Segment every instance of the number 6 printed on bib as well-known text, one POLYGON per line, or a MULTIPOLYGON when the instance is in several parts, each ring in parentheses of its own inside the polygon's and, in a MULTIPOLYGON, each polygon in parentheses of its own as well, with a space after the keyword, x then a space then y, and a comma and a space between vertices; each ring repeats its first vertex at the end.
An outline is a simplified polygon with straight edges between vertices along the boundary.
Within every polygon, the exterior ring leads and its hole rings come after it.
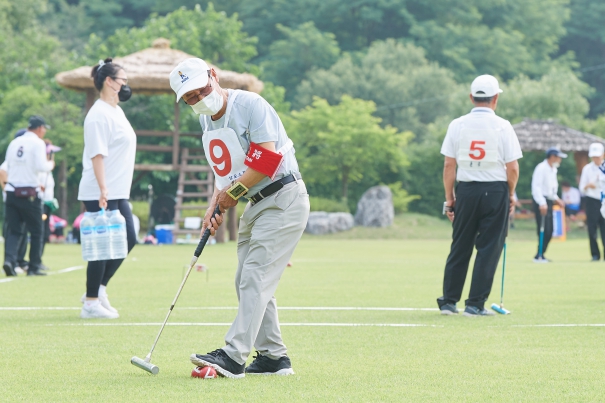
POLYGON ((460 169, 468 170, 483 171, 493 169, 499 167, 498 158, 498 136, 494 131, 462 129, 460 136, 460 140, 457 158, 457 163, 460 169))

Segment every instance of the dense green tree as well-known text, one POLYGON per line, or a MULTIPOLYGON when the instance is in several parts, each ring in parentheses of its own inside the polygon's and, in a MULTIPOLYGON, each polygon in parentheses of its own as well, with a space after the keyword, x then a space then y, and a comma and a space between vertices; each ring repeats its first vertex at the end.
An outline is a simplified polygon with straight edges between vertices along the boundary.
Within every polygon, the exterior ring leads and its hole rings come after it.
POLYGON ((497 111, 499 115, 515 123, 521 120, 525 117, 537 119, 556 119, 562 123, 574 127, 579 128, 589 111, 589 104, 587 99, 592 93, 592 89, 572 72, 567 69, 553 68, 549 73, 536 80, 532 80, 522 75, 502 85, 504 91, 499 102, 497 111))
POLYGON ((294 95, 294 89, 299 84, 302 77, 313 68, 328 69, 336 62, 340 54, 340 50, 333 34, 329 33, 323 33, 316 28, 313 22, 307 22, 293 29, 278 24, 277 29, 286 37, 271 44, 268 55, 262 64, 263 70, 263 78, 286 88, 290 100, 294 95))
POLYGON ((89 42, 86 46, 86 56, 95 60, 109 56, 123 56, 150 47, 153 41, 160 37, 170 39, 172 48, 179 49, 196 56, 201 57, 222 68, 238 71, 257 71, 257 68, 248 62, 256 53, 256 38, 250 37, 241 30, 242 24, 238 19, 237 13, 229 17, 223 12, 216 12, 211 2, 205 11, 198 6, 191 10, 181 8, 165 16, 154 15, 140 28, 119 29, 112 35, 105 39, 95 34, 91 35, 89 42))
POLYGON ((273 0, 240 0, 237 10, 245 24, 246 31, 260 38, 259 51, 261 55, 267 54, 271 43, 282 35, 277 24, 289 27, 294 27, 311 20, 319 30, 334 33, 341 48, 348 51, 362 49, 368 46, 376 40, 405 36, 408 30, 406 2, 401 0, 356 0, 352 1, 334 0, 299 0, 295 1, 273 0))
POLYGON ((605 18, 605 2, 590 0, 570 0, 570 7, 571 15, 566 24, 567 34, 561 41, 561 52, 573 51, 581 65, 582 79, 597 90, 590 100, 591 104, 590 116, 594 117, 605 112, 605 26, 603 22, 605 18))
POLYGON ((426 60, 423 50, 411 44, 404 44, 391 40, 374 42, 366 53, 358 57, 346 54, 328 70, 313 70, 298 88, 294 104, 295 109, 308 104, 314 95, 323 98, 334 104, 345 94, 362 99, 371 100, 377 105, 376 115, 380 117, 383 123, 397 127, 400 131, 412 131, 420 138, 426 124, 433 122, 440 115, 449 115, 450 104, 449 97, 459 89, 450 72, 426 60))
POLYGON ((365 179, 379 185, 383 171, 397 172, 407 162, 403 149, 411 137, 411 133, 399 133, 394 127, 381 128, 380 119, 372 115, 375 110, 374 102, 355 99, 345 95, 337 105, 332 106, 325 100, 316 97, 311 105, 300 111, 293 112, 291 119, 287 120, 287 131, 295 142, 297 154, 303 175, 310 186, 317 185, 330 186, 344 200, 348 200, 350 183, 359 183, 365 179))
POLYGON ((524 0, 451 0, 427 1, 415 0, 409 3, 410 8, 414 10, 413 17, 414 21, 410 33, 419 45, 426 49, 429 58, 454 71, 459 80, 468 80, 479 74, 490 74, 509 79, 521 73, 532 75, 539 75, 546 71, 552 55, 558 50, 558 40, 566 33, 563 25, 569 14, 565 1, 555 0, 530 1, 524 0))

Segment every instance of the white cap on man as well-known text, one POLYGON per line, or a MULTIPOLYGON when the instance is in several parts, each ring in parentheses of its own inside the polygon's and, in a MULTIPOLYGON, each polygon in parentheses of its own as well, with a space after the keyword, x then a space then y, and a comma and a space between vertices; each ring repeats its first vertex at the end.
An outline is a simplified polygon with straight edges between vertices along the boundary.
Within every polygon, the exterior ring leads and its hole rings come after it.
POLYGON ((592 143, 589 147, 589 151, 588 153, 589 157, 602 157, 605 152, 605 148, 602 143, 592 143))
POLYGON ((488 75, 481 75, 474 79, 471 85, 471 94, 473 97, 484 98, 492 97, 503 92, 503 91, 499 86, 498 80, 494 76, 488 75))
POLYGON ((176 100, 177 104, 183 94, 196 89, 205 87, 208 83, 209 79, 209 72, 210 68, 204 60, 197 58, 190 58, 181 62, 174 68, 170 74, 170 83, 171 87, 176 94, 176 100))

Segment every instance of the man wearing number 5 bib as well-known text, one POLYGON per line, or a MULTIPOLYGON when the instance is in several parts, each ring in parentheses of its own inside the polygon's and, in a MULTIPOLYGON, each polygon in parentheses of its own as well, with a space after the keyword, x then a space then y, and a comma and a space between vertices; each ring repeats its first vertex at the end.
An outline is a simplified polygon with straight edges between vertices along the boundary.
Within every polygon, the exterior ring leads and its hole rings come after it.
POLYGON ((223 221, 223 214, 211 217, 218 202, 222 212, 237 205, 239 197, 245 195, 249 201, 240 220, 238 236, 238 266, 235 278, 236 291, 239 301, 238 313, 225 338, 225 346, 206 354, 193 354, 190 361, 196 366, 212 366, 219 375, 231 378, 241 378, 248 374, 265 374, 286 375, 294 373, 281 336, 274 294, 281 276, 305 228, 309 212, 309 198, 299 172, 292 142, 288 137, 280 119, 274 109, 259 95, 244 90, 227 90, 220 87, 218 74, 201 59, 187 59, 179 64, 170 74, 170 83, 177 96, 177 102, 181 97, 200 117, 205 155, 215 174, 215 191, 204 219, 202 232, 208 227, 213 235, 223 221), (248 367, 244 366, 253 347, 258 351, 254 360, 248 367))
POLYGON ((510 123, 495 114, 499 95, 502 91, 495 76, 483 75, 476 78, 471 85, 470 99, 475 106, 470 113, 451 122, 440 152, 445 156, 444 171, 444 181, 445 195, 444 212, 453 223, 453 231, 451 249, 446 263, 443 286, 443 295, 436 300, 443 315, 458 314, 456 303, 460 300, 473 248, 477 249, 469 297, 465 302, 464 316, 485 316, 495 314, 485 309, 484 304, 490 294, 494 276, 504 245, 510 213, 514 207, 514 195, 519 173, 518 159, 522 157, 519 141, 510 123))

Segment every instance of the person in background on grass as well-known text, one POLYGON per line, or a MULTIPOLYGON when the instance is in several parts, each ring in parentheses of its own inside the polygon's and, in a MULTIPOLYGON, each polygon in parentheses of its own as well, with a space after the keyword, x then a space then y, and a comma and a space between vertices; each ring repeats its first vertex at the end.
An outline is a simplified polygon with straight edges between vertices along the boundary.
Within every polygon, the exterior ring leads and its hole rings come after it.
MULTIPOLYGON (((27 251, 28 237, 27 231, 24 224, 23 226, 23 235, 19 243, 18 251, 17 266, 14 271, 18 274, 23 274, 27 272, 29 263, 24 259, 27 251)), ((0 183, 2 187, 2 191, 3 201, 6 202, 6 193, 4 189, 7 183, 8 177, 8 164, 5 160, 0 166, 0 183)), ((22 136, 28 129, 20 129, 15 133, 14 138, 22 136)), ((6 228, 7 224, 6 217, 3 223, 3 235, 6 239, 7 230, 6 228)), ((45 269, 42 265, 40 269, 45 269)))
POLYGON ((601 255, 597 240, 597 230, 600 232, 601 240, 604 250, 603 256, 605 259, 605 218, 600 214, 601 202, 601 196, 600 179, 603 174, 599 168, 603 164, 605 149, 602 143, 592 143, 589 148, 589 156, 592 161, 582 168, 579 187, 584 196, 587 229, 589 237, 589 244, 592 261, 600 261, 601 255))
POLYGON ((553 230, 553 215, 552 210, 554 202, 562 208, 566 206, 563 200, 558 197, 558 186, 557 171, 563 158, 567 158, 567 154, 563 153, 557 148, 549 148, 546 152, 546 159, 536 166, 532 176, 532 187, 533 208, 537 225, 537 229, 538 237, 540 237, 542 222, 544 219, 544 232, 541 252, 538 244, 538 251, 534 258, 534 263, 548 263, 551 261, 544 256, 552 236, 553 230))
POLYGON ((514 196, 519 174, 518 159, 523 158, 518 138, 510 122, 497 116, 495 112, 501 90, 495 76, 483 75, 476 78, 471 85, 470 101, 476 106, 469 113, 451 122, 441 149, 444 159, 443 179, 445 194, 444 212, 453 224, 451 249, 446 262, 443 281, 443 295, 436 300, 442 315, 454 315, 458 313, 456 305, 461 297, 473 249, 477 249, 469 295, 463 315, 473 317, 495 315, 493 311, 485 309, 484 305, 490 294, 497 265, 503 250, 510 215, 515 206, 514 196))
POLYGON ((10 143, 6 153, 7 170, 8 174, 5 190, 7 194, 5 208, 5 212, 7 233, 5 245, 5 256, 3 268, 7 276, 16 276, 15 268, 17 263, 19 246, 23 235, 23 223, 25 223, 27 230, 31 235, 31 242, 29 255, 30 259, 27 276, 36 276, 45 275, 41 270, 41 260, 43 229, 42 216, 42 206, 38 176, 40 172, 50 172, 54 167, 54 161, 49 161, 46 156, 46 146, 43 139, 49 127, 41 116, 32 116, 29 120, 28 130, 21 136, 16 138, 10 143))
MULTIPOLYGON (((127 86, 128 79, 124 69, 107 58, 94 67, 91 74, 96 88, 100 93, 100 97, 88 112, 84 124, 83 172, 79 187, 78 200, 83 201, 87 212, 98 212, 102 209, 118 210, 125 219, 129 253, 136 243, 131 210, 128 204, 134 169, 137 137, 132 127, 118 103, 127 101, 131 95, 131 89, 127 86)), ((81 300, 83 306, 80 315, 82 319, 105 318, 114 319, 119 317, 118 311, 110 304, 106 290, 107 285, 125 259, 109 260, 89 261, 87 269, 86 291, 81 300)))
POLYGON ((562 189, 562 199, 565 204, 565 211, 567 216, 574 220, 576 215, 578 214, 581 208, 581 193, 579 189, 571 186, 571 184, 567 181, 563 181, 561 185, 562 189))
MULTIPOLYGON (((41 196, 43 204, 44 233, 43 238, 43 246, 42 255, 44 252, 45 245, 49 242, 50 232, 50 218, 51 214, 56 208, 54 192, 55 184, 53 173, 52 172, 43 173, 39 174, 40 185, 42 192, 41 196)), ((51 160, 54 159, 54 153, 60 150, 60 148, 52 145, 51 141, 45 138, 47 159, 51 160)))

